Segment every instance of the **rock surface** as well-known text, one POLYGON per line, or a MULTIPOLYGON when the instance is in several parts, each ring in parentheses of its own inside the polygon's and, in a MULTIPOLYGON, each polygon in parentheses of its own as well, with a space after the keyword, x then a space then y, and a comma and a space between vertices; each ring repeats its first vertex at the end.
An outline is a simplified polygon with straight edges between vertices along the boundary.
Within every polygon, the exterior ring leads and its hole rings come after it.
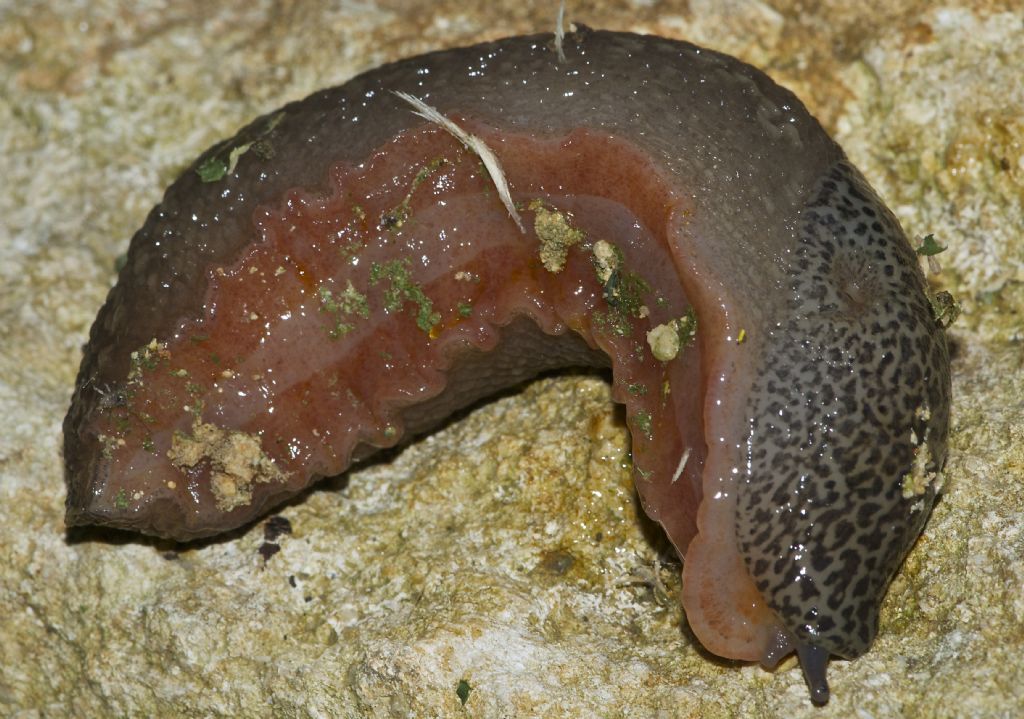
POLYGON ((855 3, 740 2, 619 0, 571 3, 568 16, 593 26, 659 33, 713 46, 763 67, 808 102, 917 239, 930 232, 948 248, 930 280, 962 301, 964 313, 954 326, 954 414, 945 496, 886 598, 878 641, 868 656, 831 665, 833 701, 816 711, 792 659, 775 672, 713 660, 694 643, 678 604, 679 566, 657 529, 641 517, 628 475, 628 433, 600 375, 568 375, 541 380, 459 418, 442 431, 332 482, 281 511, 293 531, 270 530, 264 522, 219 541, 185 548, 107 532, 64 533, 60 427, 89 325, 113 278, 114 263, 166 184, 200 151, 256 115, 385 61, 433 49, 554 27, 552 3, 431 2, 264 2, 87 3, 53 9, 47 2, 0 1, 0 140, 5 164, 0 210, 0 580, 0 714, 7 716, 369 716, 490 717, 661 716, 1008 716, 1024 703, 1024 313, 1024 32, 1024 22, 1010 1, 855 3))

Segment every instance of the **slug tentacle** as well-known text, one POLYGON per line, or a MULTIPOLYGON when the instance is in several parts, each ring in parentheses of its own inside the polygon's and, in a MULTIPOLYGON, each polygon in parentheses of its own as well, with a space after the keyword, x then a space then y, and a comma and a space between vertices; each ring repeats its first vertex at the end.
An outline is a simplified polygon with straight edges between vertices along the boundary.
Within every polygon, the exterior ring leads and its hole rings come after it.
POLYGON ((800 643, 796 647, 805 679, 809 689, 812 702, 817 705, 823 705, 828 702, 830 695, 826 674, 830 653, 828 649, 819 646, 800 643))
POLYGON ((886 586, 923 526, 941 483, 949 405, 948 360, 942 326, 932 317, 921 272, 898 224, 800 101, 761 72, 730 57, 678 41, 578 28, 559 45, 570 57, 560 62, 548 35, 515 38, 416 57, 374 70, 258 119, 202 155, 171 187, 132 240, 125 266, 92 328, 64 429, 68 525, 102 524, 185 541, 237 528, 351 463, 434 427, 452 412, 548 369, 580 365, 612 367, 613 397, 626 405, 636 485, 644 510, 663 527, 684 561, 683 602, 692 631, 711 652, 770 666, 796 650, 815 703, 827 702, 829 656, 856 657, 870 646, 886 586))

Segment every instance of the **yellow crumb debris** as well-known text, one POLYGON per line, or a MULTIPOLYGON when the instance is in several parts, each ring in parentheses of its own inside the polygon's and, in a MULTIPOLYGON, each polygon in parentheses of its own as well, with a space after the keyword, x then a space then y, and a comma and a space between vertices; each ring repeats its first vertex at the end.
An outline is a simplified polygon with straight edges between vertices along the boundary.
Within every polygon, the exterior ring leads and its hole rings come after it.
POLYGON ((175 432, 167 455, 172 464, 179 469, 192 468, 204 461, 209 463, 211 489, 219 510, 226 511, 251 503, 254 484, 285 480, 285 475, 263 451, 259 437, 239 431, 225 429, 209 423, 203 423, 197 418, 193 423, 190 434, 175 432))
POLYGON ((619 256, 612 244, 604 240, 600 240, 593 244, 592 252, 595 260, 596 272, 599 282, 603 285, 607 284, 614 273, 618 268, 619 262, 619 256))
POLYGON ((681 349, 694 341, 697 329, 697 323, 696 316, 691 308, 684 316, 669 321, 653 328, 647 333, 647 342, 655 358, 662 362, 666 362, 677 357, 681 349))
MULTIPOLYGON (((924 437, 919 437, 913 427, 910 430, 910 443, 915 446, 914 455, 914 461, 910 472, 901 477, 901 491, 903 499, 910 499, 924 494, 930 485, 934 484, 935 493, 940 491, 944 480, 941 472, 929 471, 928 467, 932 462, 932 456, 927 440, 928 431, 926 429, 924 437)), ((914 415, 915 420, 926 422, 930 421, 931 413, 928 404, 924 403, 915 410, 914 415)), ((920 507, 916 505, 912 508, 916 511, 920 507)))
POLYGON ((670 322, 656 326, 647 332, 647 341, 654 357, 660 361, 668 361, 677 357, 680 347, 680 337, 674 322, 670 322))
POLYGON ((128 381, 133 382, 141 379, 144 372, 155 368, 160 362, 169 360, 171 356, 166 344, 158 341, 154 337, 148 344, 137 350, 130 353, 131 365, 128 376, 128 381))
POLYGON ((941 483, 941 475, 935 472, 927 471, 926 468, 930 454, 925 444, 915 455, 914 463, 910 472, 903 476, 901 483, 902 497, 907 499, 924 494, 931 483, 936 483, 936 492, 939 488, 941 483))
POLYGON ((541 261, 546 270, 553 273, 561 272, 565 265, 569 249, 584 240, 584 233, 580 230, 571 226, 564 213, 545 208, 541 200, 534 200, 528 205, 529 209, 535 213, 534 230, 541 244, 540 255, 541 261))

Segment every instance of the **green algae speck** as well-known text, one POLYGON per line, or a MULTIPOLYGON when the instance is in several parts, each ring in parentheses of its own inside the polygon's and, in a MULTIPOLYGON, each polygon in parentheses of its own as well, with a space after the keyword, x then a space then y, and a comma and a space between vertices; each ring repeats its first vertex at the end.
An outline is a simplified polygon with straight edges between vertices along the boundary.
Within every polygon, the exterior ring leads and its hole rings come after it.
POLYGON ((632 318, 643 319, 649 312, 643 297, 651 291, 650 285, 638 274, 627 269, 624 265, 624 260, 621 250, 607 241, 599 240, 593 247, 593 261, 597 278, 602 286, 603 296, 608 306, 608 310, 599 310, 594 313, 594 319, 597 327, 612 334, 624 337, 630 335, 633 329, 632 318))
POLYGON ((652 417, 650 413, 646 411, 640 411, 635 414, 633 418, 633 422, 636 428, 648 439, 652 439, 652 417))
POLYGON ((354 325, 342 319, 357 316, 367 320, 369 316, 369 305, 366 297, 357 291, 349 279, 346 289, 340 294, 336 296, 327 288, 322 285, 317 289, 321 302, 321 310, 335 316, 336 321, 334 326, 328 332, 331 339, 338 339, 354 330, 354 325))
POLYGON ((417 305, 416 324, 423 331, 429 334, 433 327, 440 322, 440 314, 433 311, 433 303, 426 295, 421 286, 413 281, 410 262, 406 259, 390 261, 382 264, 376 262, 371 265, 370 278, 370 285, 375 286, 382 281, 388 281, 388 286, 384 291, 384 307, 388 313, 400 311, 406 302, 411 302, 417 305))

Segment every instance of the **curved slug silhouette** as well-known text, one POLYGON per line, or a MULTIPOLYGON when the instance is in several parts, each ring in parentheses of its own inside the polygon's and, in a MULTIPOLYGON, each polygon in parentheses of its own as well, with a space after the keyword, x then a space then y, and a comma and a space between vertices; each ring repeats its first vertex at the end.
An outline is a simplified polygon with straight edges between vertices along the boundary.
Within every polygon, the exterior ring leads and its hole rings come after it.
POLYGON ((825 667, 830 656, 857 657, 874 639, 881 597, 932 509, 944 459, 950 388, 944 332, 932 315, 922 274, 897 221, 799 101, 759 71, 728 56, 662 38, 582 29, 566 38, 566 60, 559 61, 548 36, 521 37, 422 56, 385 66, 262 117, 205 153, 171 187, 132 241, 126 264, 93 326, 65 427, 68 525, 101 524, 181 540, 213 535, 251 521, 321 477, 341 473, 355 460, 434 426, 453 411, 553 367, 611 364, 616 399, 627 406, 637 488, 648 515, 660 522, 684 560, 683 603, 699 641, 717 655, 772 664, 797 650, 815 702, 828 700, 825 667), (414 113, 400 93, 416 99, 430 121, 414 113))

